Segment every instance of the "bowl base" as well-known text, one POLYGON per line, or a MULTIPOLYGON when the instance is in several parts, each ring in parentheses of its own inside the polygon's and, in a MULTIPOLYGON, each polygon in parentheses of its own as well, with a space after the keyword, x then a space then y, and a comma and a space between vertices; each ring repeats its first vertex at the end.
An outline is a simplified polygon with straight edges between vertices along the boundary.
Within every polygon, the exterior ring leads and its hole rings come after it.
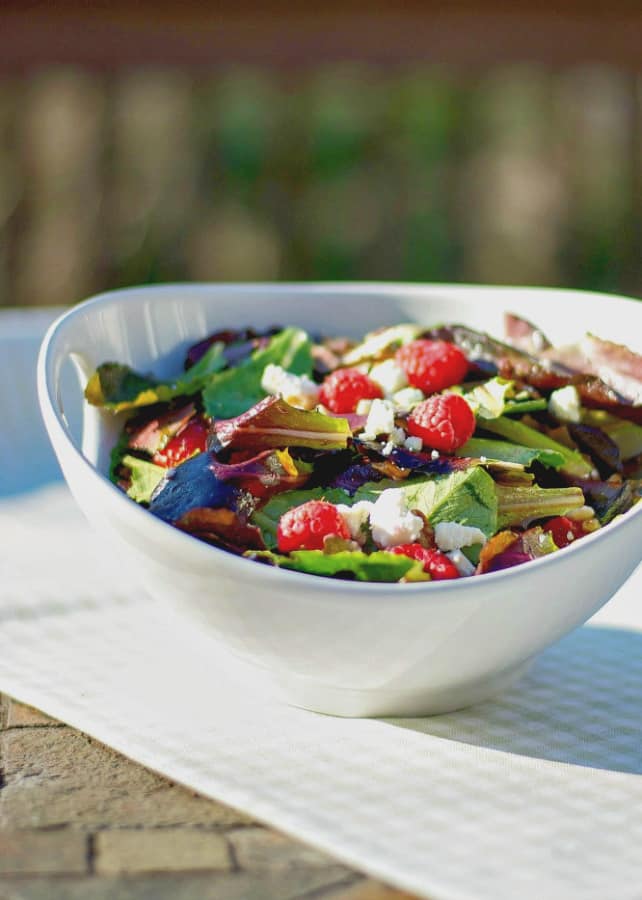
POLYGON ((307 678, 288 675, 270 675, 271 685, 280 699, 290 705, 325 714, 343 717, 415 717, 436 715, 455 711, 487 700, 509 688, 522 677, 531 664, 529 660, 495 674, 472 682, 434 690, 408 691, 389 689, 356 690, 337 688, 316 683, 307 678))

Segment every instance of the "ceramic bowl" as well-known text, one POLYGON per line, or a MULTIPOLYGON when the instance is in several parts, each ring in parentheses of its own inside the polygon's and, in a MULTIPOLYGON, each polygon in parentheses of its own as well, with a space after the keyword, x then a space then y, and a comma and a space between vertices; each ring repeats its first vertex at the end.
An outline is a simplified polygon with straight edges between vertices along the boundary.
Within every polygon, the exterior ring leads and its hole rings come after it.
POLYGON ((263 566, 207 545, 161 521, 130 500, 108 480, 109 453, 123 422, 117 417, 87 406, 80 436, 68 425, 65 409, 77 408, 87 376, 100 362, 114 360, 166 377, 179 371, 186 347, 220 328, 295 324, 316 331, 357 336, 380 325, 413 320, 428 324, 460 321, 500 336, 503 332, 503 314, 506 309, 530 318, 556 342, 572 342, 588 330, 608 339, 634 344, 642 334, 642 303, 612 296, 546 289, 384 284, 272 285, 202 285, 138 288, 100 295, 69 310, 52 325, 41 348, 38 373, 39 396, 46 427, 71 491, 89 520, 134 562, 142 584, 156 597, 169 599, 202 622, 217 641, 246 661, 260 681, 267 682, 287 702, 326 713, 351 716, 432 714, 452 710, 486 699, 514 681, 538 652, 586 620, 611 597, 639 563, 642 540, 642 504, 612 525, 549 557, 478 578, 408 585, 369 584, 322 578, 263 566), (72 363, 78 374, 74 387, 63 390, 63 374, 72 363))

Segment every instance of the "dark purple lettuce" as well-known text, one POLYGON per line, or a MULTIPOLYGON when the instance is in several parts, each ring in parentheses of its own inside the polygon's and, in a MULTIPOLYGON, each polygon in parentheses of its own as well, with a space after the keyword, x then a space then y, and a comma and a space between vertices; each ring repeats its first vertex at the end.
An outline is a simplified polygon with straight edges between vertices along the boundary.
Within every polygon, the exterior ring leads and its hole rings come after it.
POLYGON ((474 462, 469 458, 440 455, 433 459, 431 454, 420 452, 413 452, 399 448, 392 451, 388 458, 400 468, 412 470, 412 474, 444 475, 469 468, 474 462))
POLYGON ((384 474, 376 470, 371 463, 364 462, 351 465, 333 479, 329 486, 333 488, 340 488, 344 490, 352 497, 358 489, 368 482, 376 482, 384 478, 384 474))
POLYGON ((214 343, 220 343, 224 344, 223 354, 228 366, 233 366, 250 356, 252 352, 267 345, 271 336, 281 330, 275 327, 262 332, 258 332, 248 328, 237 330, 223 330, 215 333, 191 346, 187 352, 184 367, 187 370, 197 363, 214 343))
POLYGON ((589 454, 602 475, 608 476, 615 472, 622 473, 623 467, 619 449, 615 442, 599 427, 583 424, 569 424, 568 429, 571 436, 580 449, 589 454))
POLYGON ((241 493, 239 488, 219 478, 216 473, 214 454, 207 452, 202 452, 176 467, 169 469, 153 493, 148 507, 152 513, 167 522, 176 523, 192 509, 205 507, 235 509, 238 505, 241 493))

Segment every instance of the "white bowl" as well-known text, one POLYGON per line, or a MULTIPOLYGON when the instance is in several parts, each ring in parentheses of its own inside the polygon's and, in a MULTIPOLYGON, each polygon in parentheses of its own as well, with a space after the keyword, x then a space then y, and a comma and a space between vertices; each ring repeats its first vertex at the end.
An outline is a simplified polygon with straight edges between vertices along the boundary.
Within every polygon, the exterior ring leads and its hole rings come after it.
POLYGON ((588 329, 605 338, 631 344, 642 336, 642 303, 612 296, 546 289, 378 284, 290 285, 175 285, 132 289, 100 295, 68 311, 52 325, 42 345, 38 373, 40 403, 46 426, 69 486, 88 519, 133 559, 145 589, 198 616, 218 641, 251 664, 262 681, 268 680, 287 702, 326 713, 350 716, 431 714, 456 709, 487 698, 507 686, 540 650, 586 620, 614 594, 640 561, 642 504, 609 526, 558 553, 518 567, 472 579, 405 585, 367 584, 316 577, 263 566, 207 545, 163 522, 135 504, 107 479, 109 453, 123 420, 86 406, 81 440, 70 432, 64 409, 78 406, 87 375, 102 361, 117 360, 163 377, 179 371, 186 346, 221 328, 294 324, 325 333, 359 335, 379 325, 414 320, 428 324, 460 321, 501 336, 505 309, 530 318, 556 342, 571 342, 588 329), (80 375, 78 387, 66 395, 60 380, 71 359, 80 375))

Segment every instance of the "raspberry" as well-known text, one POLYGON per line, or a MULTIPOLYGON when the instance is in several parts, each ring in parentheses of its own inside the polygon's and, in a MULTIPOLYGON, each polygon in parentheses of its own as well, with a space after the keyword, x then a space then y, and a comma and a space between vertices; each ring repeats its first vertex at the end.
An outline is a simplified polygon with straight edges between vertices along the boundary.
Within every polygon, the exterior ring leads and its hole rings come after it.
POLYGON ((321 386, 319 394, 319 401, 334 413, 350 413, 354 412, 359 401, 363 399, 381 399, 383 395, 380 386, 367 376, 355 369, 337 369, 327 376, 321 386))
POLYGON ((451 452, 465 444, 475 431, 475 417, 469 405, 461 395, 452 394, 435 395, 420 403, 409 416, 407 422, 407 431, 412 435, 421 438, 425 444, 437 450, 451 452))
POLYGON ((208 433, 208 428, 205 422, 199 417, 191 420, 180 432, 170 439, 163 449, 156 452, 152 458, 154 464, 168 468, 177 466, 199 452, 205 451, 208 433))
POLYGON ((399 545, 391 549, 390 552, 408 557, 423 563, 424 570, 430 574, 433 580, 446 580, 460 577, 460 573, 451 560, 437 549, 428 549, 417 543, 399 545))
POLYGON ((572 520, 564 516, 558 516, 551 519, 543 526, 544 530, 550 532, 556 545, 560 549, 567 546, 575 540, 584 536, 586 533, 581 522, 572 520))
POLYGON ((420 389, 426 394, 436 393, 461 382, 468 371, 468 362, 462 351, 452 343, 439 340, 418 339, 400 347, 396 354, 396 361, 404 371, 410 385, 420 389))
POLYGON ((278 549, 283 553, 298 549, 313 550, 323 549, 325 536, 336 536, 349 540, 350 534, 348 527, 334 504, 324 501, 312 500, 293 508, 282 515, 278 523, 277 534, 278 549))

